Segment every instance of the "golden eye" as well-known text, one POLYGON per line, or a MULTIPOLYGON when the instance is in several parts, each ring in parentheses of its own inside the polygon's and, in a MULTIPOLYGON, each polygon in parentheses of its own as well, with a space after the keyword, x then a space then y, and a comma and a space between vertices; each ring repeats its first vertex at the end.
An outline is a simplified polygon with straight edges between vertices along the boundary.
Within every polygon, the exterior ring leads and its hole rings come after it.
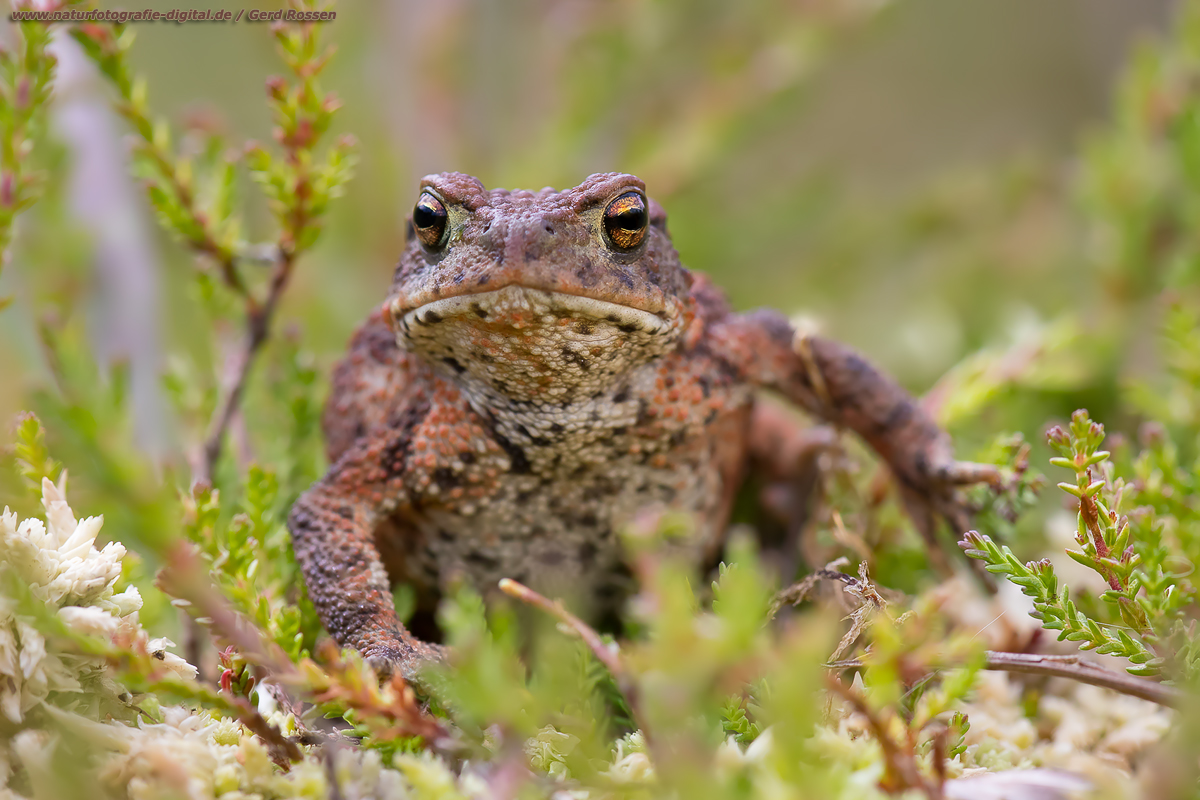
POLYGON ((645 198, 638 192, 630 191, 617 197, 609 204, 604 213, 604 229, 611 243, 619 250, 630 250, 640 245, 645 236, 648 223, 648 215, 645 198))
POLYGON ((448 213, 444 204, 439 199, 429 192, 424 192, 417 201, 412 214, 412 221, 417 237, 427 248, 438 249, 444 245, 448 237, 448 213))

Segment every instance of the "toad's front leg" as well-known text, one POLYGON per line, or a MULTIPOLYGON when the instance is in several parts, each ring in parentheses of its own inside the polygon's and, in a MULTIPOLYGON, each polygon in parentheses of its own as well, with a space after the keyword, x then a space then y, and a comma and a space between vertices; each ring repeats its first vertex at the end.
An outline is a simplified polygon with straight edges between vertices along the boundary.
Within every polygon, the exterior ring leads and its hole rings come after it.
POLYGON ((382 498, 404 498, 402 467, 412 433, 410 425, 380 433, 378 438, 363 437, 332 466, 326 476, 298 498, 289 514, 288 525, 308 592, 325 627, 341 646, 353 646, 377 668, 387 672, 398 668, 406 678, 412 678, 422 664, 440 658, 440 648, 417 639, 397 619, 389 580, 373 537, 381 512, 382 498))
POLYGON ((896 479, 907 508, 922 534, 932 543, 938 514, 947 520, 957 535, 970 528, 970 514, 957 489, 964 484, 999 481, 999 472, 990 466, 955 461, 949 437, 909 393, 850 348, 820 337, 798 337, 786 319, 777 312, 763 310, 729 318, 713 330, 714 348, 750 382, 777 391, 805 410, 834 425, 855 431, 886 461, 896 479))

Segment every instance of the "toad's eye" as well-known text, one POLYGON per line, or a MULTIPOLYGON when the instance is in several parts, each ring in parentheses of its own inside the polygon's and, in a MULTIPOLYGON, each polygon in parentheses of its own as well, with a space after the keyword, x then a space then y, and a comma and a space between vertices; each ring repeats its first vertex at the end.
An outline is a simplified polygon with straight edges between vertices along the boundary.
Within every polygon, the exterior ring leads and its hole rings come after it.
POLYGON ((447 239, 448 221, 448 215, 445 205, 439 199, 429 192, 425 192, 419 197, 412 214, 412 222, 417 236, 423 245, 431 249, 437 249, 444 245, 447 239))
POLYGON ((638 192, 630 191, 614 199, 605 210, 603 220, 605 232, 613 245, 619 250, 630 250, 640 245, 645 236, 648 223, 648 215, 645 198, 638 192))

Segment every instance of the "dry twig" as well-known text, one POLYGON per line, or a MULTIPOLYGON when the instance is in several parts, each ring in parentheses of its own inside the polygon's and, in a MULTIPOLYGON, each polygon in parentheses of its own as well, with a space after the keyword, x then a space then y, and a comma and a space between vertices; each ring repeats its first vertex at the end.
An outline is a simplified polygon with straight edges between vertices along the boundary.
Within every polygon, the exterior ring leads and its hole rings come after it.
MULTIPOLYGON (((987 651, 983 669, 1064 678, 1086 684, 1098 686, 1173 708, 1181 707, 1184 697, 1183 692, 1175 687, 1162 684, 1155 681, 1104 668, 1082 661, 1078 655, 1053 655, 987 651)), ((862 668, 862 659, 846 659, 827 663, 828 667, 836 669, 862 668)))
POLYGON ((290 253, 281 250, 274 267, 269 283, 266 299, 260 305, 251 294, 246 294, 246 333, 243 348, 234 356, 233 378, 220 400, 211 420, 206 435, 201 463, 198 472, 198 479, 211 481, 215 467, 221 455, 227 430, 240 404, 253 363, 269 335, 272 321, 280 300, 293 270, 294 256, 290 253))

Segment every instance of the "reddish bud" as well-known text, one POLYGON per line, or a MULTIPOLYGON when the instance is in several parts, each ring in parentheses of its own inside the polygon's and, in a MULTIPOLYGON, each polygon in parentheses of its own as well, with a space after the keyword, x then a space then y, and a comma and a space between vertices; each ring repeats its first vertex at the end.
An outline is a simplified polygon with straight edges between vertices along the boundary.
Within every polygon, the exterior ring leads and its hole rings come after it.
POLYGON ((1069 446, 1070 441, 1069 437, 1061 426, 1056 425, 1049 428, 1046 432, 1046 437, 1047 441, 1051 446, 1062 447, 1069 446))
POLYGON ((231 645, 218 652, 218 659, 221 666, 227 669, 232 667, 233 663, 233 658, 236 652, 233 646, 231 645))
POLYGON ((107 47, 113 40, 113 36, 109 27, 94 23, 84 23, 77 28, 85 36, 100 45, 107 47))
POLYGON ((220 111, 211 105, 194 105, 185 110, 183 117, 183 125, 189 130, 216 136, 224 135, 228 128, 224 118, 220 111))
POLYGON ((19 109, 24 109, 28 107, 30 101, 31 83, 29 76, 24 75, 16 87, 14 102, 15 107, 19 109))
POLYGON ((1166 440, 1166 431, 1163 425, 1157 422, 1146 422, 1141 425, 1138 433, 1139 441, 1144 448, 1153 448, 1161 446, 1166 440))
POLYGON ((287 89, 287 83, 281 76, 270 76, 265 82, 267 93, 274 100, 281 101, 285 98, 287 89))
POLYGON ((290 149, 304 149, 310 147, 315 140, 315 132, 311 120, 305 118, 298 121, 295 129, 289 134, 285 134, 278 140, 286 147, 290 149))

